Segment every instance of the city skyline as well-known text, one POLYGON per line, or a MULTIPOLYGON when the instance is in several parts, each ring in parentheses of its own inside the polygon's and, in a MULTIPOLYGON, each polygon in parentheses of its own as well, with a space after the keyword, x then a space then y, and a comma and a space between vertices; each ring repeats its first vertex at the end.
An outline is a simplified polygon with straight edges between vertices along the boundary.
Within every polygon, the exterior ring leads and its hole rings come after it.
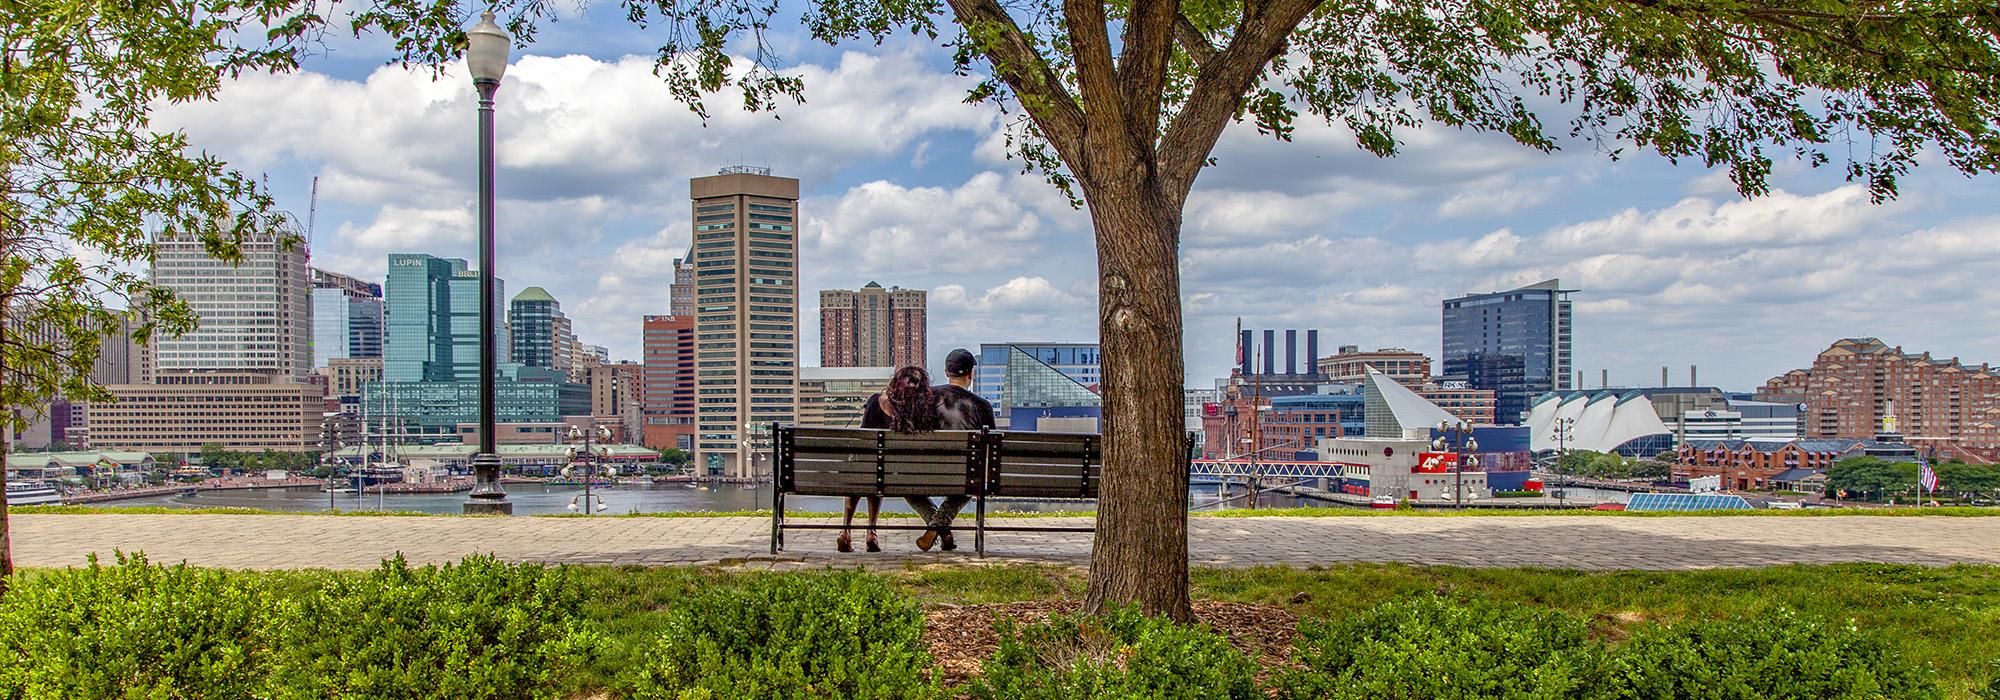
MULTIPOLYGON (((1702 365, 1714 383, 1745 388, 1800 364, 1838 337, 1871 336, 1969 357, 2000 344, 2000 328, 1955 322, 1933 300, 1960 299, 1966 309, 2000 302, 2000 292, 1976 284, 2000 254, 1979 243, 2000 229, 2000 205, 1981 195, 1989 185, 1929 166, 1902 180, 1902 199, 1880 207, 1838 173, 1780 160, 1769 197, 1742 201, 1722 174, 1637 154, 1615 163, 1579 143, 1548 156, 1490 137, 1433 129, 1406 132, 1404 155, 1385 161, 1355 150, 1347 132, 1306 121, 1287 145, 1234 126, 1197 184, 1185 219, 1183 267, 1190 386, 1223 374, 1232 360, 1234 318, 1257 327, 1322 329, 1326 346, 1402 347, 1438 356, 1436 301, 1559 277, 1576 289, 1575 367, 1593 381, 1608 367, 1614 383, 1643 383, 1663 366, 1702 365), (1766 329, 1718 343, 1686 342, 1730 327, 1766 329)), ((1096 341, 1095 266, 1088 221, 1049 186, 1000 157, 1000 120, 987 109, 961 104, 965 83, 935 53, 899 39, 864 54, 789 42, 777 26, 783 68, 806 78, 808 104, 782 106, 779 119, 718 109, 705 126, 654 81, 643 35, 602 31, 624 21, 594 7, 545 30, 517 56, 499 100, 500 276, 547 287, 579 322, 575 332, 625 358, 639 357, 638 317, 666 312, 673 258, 687 255, 688 214, 677 193, 686 180, 738 162, 769 166, 802 179, 800 290, 851 289, 877 278, 931 291, 930 363, 950 349, 1010 338, 1096 341)), ((456 66, 441 77, 381 64, 388 48, 377 41, 341 41, 299 73, 232 80, 217 103, 168 108, 159 119, 237 165, 266 172, 283 207, 306 212, 311 176, 322 176, 314 264, 374 277, 391 249, 471 257, 470 98, 456 66), (297 110, 297 95, 314 93, 327 110, 297 110), (359 134, 340 125, 364 119, 372 128, 359 134)), ((802 365, 817 365, 817 327, 801 328, 802 365)), ((805 295, 799 313, 815 317, 817 297, 805 295)))

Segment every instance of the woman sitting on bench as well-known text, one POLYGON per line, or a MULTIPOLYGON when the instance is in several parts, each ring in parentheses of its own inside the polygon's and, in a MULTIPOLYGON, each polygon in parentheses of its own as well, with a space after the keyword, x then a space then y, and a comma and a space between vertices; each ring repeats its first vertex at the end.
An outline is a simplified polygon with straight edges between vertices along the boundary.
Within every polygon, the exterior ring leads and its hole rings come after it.
MULTIPOLYGON (((886 391, 871 395, 865 407, 861 427, 911 433, 936 431, 940 423, 937 401, 931 390, 929 374, 922 367, 910 366, 898 369, 886 391)), ((842 532, 837 541, 837 549, 841 552, 852 552, 851 533, 854 514, 861 496, 851 496, 846 499, 842 532)), ((869 509, 866 548, 869 552, 881 552, 875 531, 881 503, 881 496, 868 496, 869 509)))

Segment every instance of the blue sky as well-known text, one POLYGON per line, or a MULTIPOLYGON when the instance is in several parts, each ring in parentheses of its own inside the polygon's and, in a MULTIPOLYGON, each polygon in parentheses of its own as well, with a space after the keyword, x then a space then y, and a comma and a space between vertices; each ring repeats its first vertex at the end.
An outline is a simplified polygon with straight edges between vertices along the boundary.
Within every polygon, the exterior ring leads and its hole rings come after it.
MULTIPOLYGON (((1995 182, 1932 166, 1903 181, 1903 198, 1879 207, 1834 171, 1780 163, 1772 196, 1743 201, 1720 173, 1637 154, 1615 162, 1583 142, 1546 156, 1495 137, 1433 127, 1404 133, 1405 153, 1387 161, 1358 150, 1345 130, 1304 122, 1292 143, 1277 143, 1244 126, 1226 134, 1188 204, 1182 262, 1190 385, 1207 386, 1230 365, 1235 318, 1249 328, 1320 328, 1323 346, 1404 347, 1436 354, 1440 298, 1561 277, 1576 293, 1576 364, 1593 387, 1606 368, 1614 385, 1656 382, 1660 366, 1700 365, 1703 382, 1744 389, 1800 365, 1841 336, 1872 335, 1910 350, 2000 363, 2000 324, 1991 324, 2000 260, 1995 182)), ((611 3, 548 24, 534 46, 516 52, 499 100, 500 273, 511 291, 542 285, 561 300, 583 339, 637 360, 640 315, 666 312, 671 260, 688 245, 687 179, 743 162, 802 179, 802 362, 817 364, 816 290, 879 283, 931 290, 931 355, 983 342, 1095 340, 1095 260, 1086 217, 1004 155, 997 110, 961 102, 970 79, 951 75, 948 51, 912 38, 828 48, 789 26, 772 35, 782 65, 806 79, 806 102, 768 114, 740 114, 726 95, 713 99, 707 125, 672 100, 650 69, 657 37, 627 25, 611 3)), ((296 74, 246 76, 225 87, 217 103, 170 107, 159 121, 241 168, 265 173, 284 207, 305 216, 312 177, 321 178, 313 261, 332 270, 379 279, 390 251, 473 258, 474 98, 461 69, 443 75, 390 65, 385 41, 337 39, 296 74)))

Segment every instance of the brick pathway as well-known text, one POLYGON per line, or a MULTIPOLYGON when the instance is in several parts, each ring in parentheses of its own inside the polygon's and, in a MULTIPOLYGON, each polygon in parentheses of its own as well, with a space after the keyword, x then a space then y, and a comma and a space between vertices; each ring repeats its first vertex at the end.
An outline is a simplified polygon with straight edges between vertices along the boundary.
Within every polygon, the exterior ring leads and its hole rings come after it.
MULTIPOLYGON (((1863 562, 2000 564, 2000 518, 1936 517, 1379 517, 1194 518, 1192 559, 1197 566, 1308 565, 1358 561, 1486 567, 1530 566, 1587 569, 1678 569, 1806 563, 1863 562)), ((353 517, 254 515, 19 515, 12 518, 16 562, 29 568, 80 565, 89 552, 145 551, 152 560, 234 568, 369 568, 398 550, 415 563, 452 561, 473 553, 492 553, 507 560, 600 564, 713 564, 780 568, 859 564, 973 562, 968 531, 958 553, 918 552, 907 533, 883 533, 884 554, 836 554, 831 531, 791 531, 787 551, 773 558, 768 552, 769 520, 757 518, 543 518, 353 517)), ((986 562, 1088 563, 1089 534, 990 534, 986 562)), ((1009 523, 1089 524, 1081 519, 1035 519, 1009 523)))

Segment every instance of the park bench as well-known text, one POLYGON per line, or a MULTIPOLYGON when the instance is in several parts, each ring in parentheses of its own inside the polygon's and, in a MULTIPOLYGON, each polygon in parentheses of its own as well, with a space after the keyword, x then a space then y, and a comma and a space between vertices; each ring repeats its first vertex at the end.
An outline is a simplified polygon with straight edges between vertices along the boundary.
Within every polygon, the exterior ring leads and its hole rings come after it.
MULTIPOLYGON (((841 529, 839 524, 787 522, 785 504, 787 495, 889 497, 917 496, 942 497, 961 495, 974 499, 974 550, 983 557, 986 532, 1093 532, 1095 528, 1020 525, 991 526, 986 523, 987 498, 1097 499, 1102 467, 1102 439, 1099 435, 981 430, 904 433, 876 429, 774 426, 774 490, 771 553, 781 552, 786 529, 841 529)), ((884 530, 929 530, 928 525, 880 525, 884 530)))

